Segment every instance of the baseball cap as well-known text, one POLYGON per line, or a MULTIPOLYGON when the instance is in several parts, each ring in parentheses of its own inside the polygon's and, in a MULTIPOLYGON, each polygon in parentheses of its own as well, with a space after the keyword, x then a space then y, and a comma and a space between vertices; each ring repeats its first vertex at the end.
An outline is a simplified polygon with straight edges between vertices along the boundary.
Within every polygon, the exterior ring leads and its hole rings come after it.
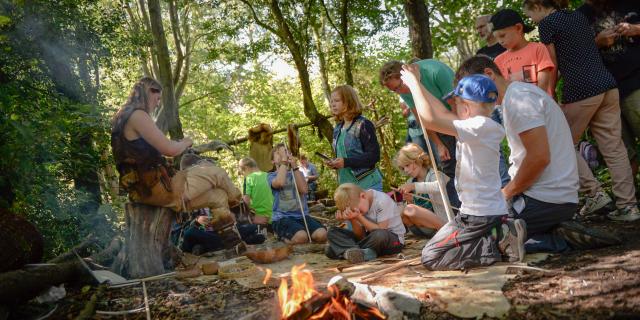
POLYGON ((492 27, 492 31, 503 29, 518 24, 516 23, 521 23, 523 26, 524 33, 528 33, 534 29, 532 26, 525 24, 521 16, 515 11, 511 9, 503 9, 493 14, 490 20, 492 27))
POLYGON ((464 99, 479 102, 494 102, 497 100, 498 92, 496 85, 489 77, 479 74, 473 74, 475 75, 470 75, 463 78, 459 81, 455 89, 441 99, 445 100, 445 101, 455 96, 458 96, 464 99))

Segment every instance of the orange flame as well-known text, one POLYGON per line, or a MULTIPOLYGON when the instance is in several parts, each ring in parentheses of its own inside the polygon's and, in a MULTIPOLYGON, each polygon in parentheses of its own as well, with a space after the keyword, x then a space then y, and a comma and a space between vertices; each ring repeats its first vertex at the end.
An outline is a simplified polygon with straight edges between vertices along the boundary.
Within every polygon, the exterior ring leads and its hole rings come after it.
POLYGON ((302 303, 309 299, 318 292, 315 289, 313 276, 309 270, 303 270, 305 264, 297 266, 292 266, 291 275, 292 284, 290 292, 289 290, 287 280, 283 277, 278 291, 278 298, 281 309, 281 313, 283 318, 291 315, 299 309, 302 303))
MULTIPOLYGON (((297 266, 293 266, 291 272, 291 280, 293 285, 289 288, 286 278, 282 278, 280 286, 277 293, 281 312, 281 318, 286 318, 292 315, 301 308, 303 304, 317 294, 319 294, 315 289, 313 276, 310 271, 304 270, 305 264, 297 266)), ((331 295, 330 303, 326 303, 321 310, 316 311, 309 319, 312 320, 323 319, 329 313, 333 319, 353 320, 356 315, 365 318, 369 318, 386 319, 385 315, 375 308, 360 307, 346 296, 341 295, 335 286, 331 286, 328 288, 331 295)), ((267 272, 272 271, 267 268, 267 272)))
POLYGON ((268 281, 272 274, 272 270, 268 268, 266 268, 265 272, 265 276, 262 283, 265 285, 266 285, 268 281))

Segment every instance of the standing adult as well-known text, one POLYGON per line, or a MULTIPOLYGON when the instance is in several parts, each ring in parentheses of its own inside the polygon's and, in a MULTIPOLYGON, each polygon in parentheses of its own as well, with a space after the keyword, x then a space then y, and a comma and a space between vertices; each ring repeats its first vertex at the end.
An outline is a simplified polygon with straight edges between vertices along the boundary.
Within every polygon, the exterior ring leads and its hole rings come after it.
MULTIPOLYGON (((590 0, 576 10, 582 12, 588 19, 596 34, 595 41, 605 65, 614 77, 618 85, 622 123, 622 135, 631 164, 632 171, 634 176, 638 169, 637 141, 640 137, 640 4, 636 1, 631 0, 605 1, 590 0)), ((640 215, 634 215, 639 219, 640 215)))
POLYGON ((499 44, 498 40, 494 37, 489 23, 492 15, 483 15, 476 18, 475 23, 475 27, 479 37, 485 41, 486 45, 479 49, 476 53, 476 55, 481 54, 485 55, 493 59, 506 50, 506 49, 499 44))
POLYGON ((315 194, 317 189, 317 185, 318 173, 316 168, 308 159, 306 155, 302 154, 300 156, 300 169, 304 176, 308 186, 307 201, 315 201, 315 194))

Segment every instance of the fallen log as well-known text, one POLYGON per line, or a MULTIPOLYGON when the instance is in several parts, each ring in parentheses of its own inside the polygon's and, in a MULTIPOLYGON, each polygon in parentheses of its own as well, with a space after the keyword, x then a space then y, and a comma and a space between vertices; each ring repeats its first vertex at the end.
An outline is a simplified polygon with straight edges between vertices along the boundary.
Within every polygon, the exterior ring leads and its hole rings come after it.
POLYGON ((70 282, 77 283, 92 283, 94 279, 79 260, 58 264, 44 265, 29 269, 12 271, 0 274, 0 304, 10 305, 15 303, 29 300, 37 296, 44 290, 52 286, 70 282))

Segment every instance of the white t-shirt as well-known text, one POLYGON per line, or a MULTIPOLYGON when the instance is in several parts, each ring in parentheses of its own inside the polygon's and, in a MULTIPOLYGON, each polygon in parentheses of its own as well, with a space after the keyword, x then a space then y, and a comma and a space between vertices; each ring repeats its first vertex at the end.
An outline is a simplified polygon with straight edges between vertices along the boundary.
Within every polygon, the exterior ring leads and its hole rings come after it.
POLYGON ((364 215, 367 219, 375 223, 387 220, 389 220, 388 227, 387 229, 398 236, 400 242, 404 245, 404 235, 406 232, 404 225, 401 218, 401 210, 391 198, 390 196, 385 193, 370 189, 373 193, 373 200, 368 212, 364 215))
POLYGON ((505 135, 505 131, 500 124, 487 117, 477 116, 464 120, 454 120, 453 123, 458 135, 456 150, 457 161, 456 165, 455 184, 461 204, 460 211, 465 214, 476 216, 487 216, 504 215, 508 213, 505 199, 501 192, 501 181, 499 171, 499 158, 500 144, 505 135))
POLYGON ((550 152, 550 162, 536 182, 529 189, 524 192, 526 195, 541 201, 558 204, 567 203, 577 203, 579 183, 575 150, 573 144, 570 129, 563 113, 557 103, 544 91, 532 84, 520 82, 512 82, 508 87, 503 100, 504 124, 510 149, 510 164, 509 173, 512 179, 518 171, 527 153, 518 134, 537 127, 545 126, 547 133, 550 152))

